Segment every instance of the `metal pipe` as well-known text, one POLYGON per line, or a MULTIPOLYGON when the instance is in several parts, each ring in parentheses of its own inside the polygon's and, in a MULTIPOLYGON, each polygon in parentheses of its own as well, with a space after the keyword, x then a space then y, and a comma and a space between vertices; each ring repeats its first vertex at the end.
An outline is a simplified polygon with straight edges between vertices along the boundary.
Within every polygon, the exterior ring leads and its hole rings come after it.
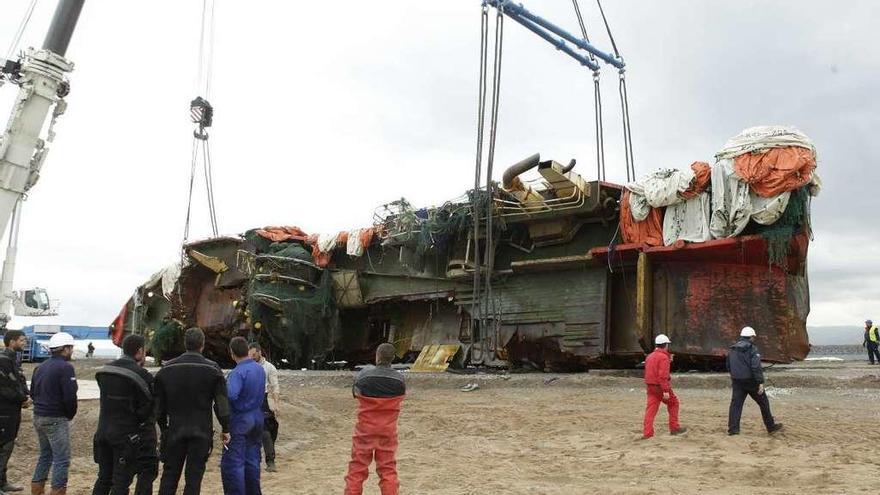
POLYGON ((511 187, 513 179, 519 175, 539 165, 540 159, 540 154, 536 153, 523 160, 520 161, 511 166, 504 172, 502 182, 504 188, 508 188, 511 187))
POLYGON ((594 71, 599 71, 599 65, 574 50, 570 47, 561 39, 556 38, 547 33, 532 22, 517 15, 511 14, 505 10, 505 14, 512 19, 547 41, 557 49, 570 56, 580 63, 594 71))
POLYGON ((57 55, 64 57, 77 22, 85 0, 60 0, 55 12, 50 26, 43 44, 43 49, 49 50, 57 55))
POLYGON ((573 35, 567 31, 544 19, 527 10, 523 5, 514 3, 510 0, 487 0, 488 4, 496 8, 501 7, 505 13, 511 17, 520 16, 558 35, 564 39, 574 44, 578 47, 591 53, 608 63, 621 70, 625 68, 625 63, 620 59, 597 48, 588 42, 573 35))
POLYGON ((576 163, 576 159, 571 159, 568 165, 562 168, 561 173, 565 174, 569 172, 575 167, 576 163))

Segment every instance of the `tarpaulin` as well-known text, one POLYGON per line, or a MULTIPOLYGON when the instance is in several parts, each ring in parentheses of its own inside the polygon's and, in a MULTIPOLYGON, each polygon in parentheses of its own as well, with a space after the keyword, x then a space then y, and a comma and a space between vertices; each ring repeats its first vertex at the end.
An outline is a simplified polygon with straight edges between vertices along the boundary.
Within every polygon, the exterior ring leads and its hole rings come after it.
POLYGON ((671 245, 680 240, 691 242, 703 242, 711 239, 710 225, 710 205, 711 201, 709 193, 703 192, 693 198, 666 208, 663 224, 663 237, 665 245, 671 245))
POLYGON ((642 192, 638 192, 630 190, 626 191, 629 193, 627 202, 629 206, 631 215, 635 221, 640 222, 646 219, 651 211, 651 207, 642 193, 643 189, 639 188, 637 189, 642 192))
POLYGON ((654 172, 633 183, 628 184, 626 188, 637 193, 643 194, 648 203, 655 208, 668 206, 682 201, 681 194, 689 189, 695 176, 694 171, 690 169, 681 170, 667 169, 654 172))
POLYGON ((725 159, 717 162, 713 165, 711 174, 712 192, 710 230, 713 237, 718 238, 732 237, 741 233, 748 223, 752 210, 748 185, 741 180, 733 170, 733 160, 725 159))
POLYGON ((794 146, 809 149, 815 158, 815 148, 811 140, 800 131, 793 127, 787 126, 758 126, 745 129, 739 134, 728 140, 719 152, 715 155, 716 160, 730 159, 747 153, 751 153, 774 148, 790 147, 794 146))
POLYGON ((752 191, 759 196, 766 198, 777 196, 785 192, 789 192, 810 183, 816 164, 815 156, 811 149, 791 146, 791 147, 774 148, 761 152, 743 154, 735 158, 735 171, 740 178, 751 186, 752 191))
POLYGON ((271 226, 256 230, 257 235, 275 242, 279 242, 291 240, 306 241, 309 236, 299 228, 294 226, 271 226))
POLYGON ((752 210, 751 219, 757 223, 764 225, 769 225, 775 223, 781 216, 785 210, 788 204, 791 192, 787 191, 779 195, 769 198, 765 198, 757 195, 753 192, 750 193, 751 205, 752 210))
POLYGON ((359 257, 363 255, 364 250, 368 248, 372 240, 374 232, 372 228, 365 228, 361 229, 356 229, 349 231, 346 246, 346 253, 351 256, 355 257, 359 257))
POLYGON ((711 167, 707 162, 692 162, 691 169, 694 173, 694 177, 689 187, 680 194, 685 199, 691 199, 696 197, 701 193, 706 190, 710 183, 711 175, 711 167))
POLYGON ((663 244, 662 210, 655 208, 650 208, 647 217, 642 221, 636 221, 633 217, 630 206, 630 196, 633 192, 625 189, 623 197, 620 203, 620 223, 621 235, 624 243, 642 243, 654 246, 659 246, 663 244))

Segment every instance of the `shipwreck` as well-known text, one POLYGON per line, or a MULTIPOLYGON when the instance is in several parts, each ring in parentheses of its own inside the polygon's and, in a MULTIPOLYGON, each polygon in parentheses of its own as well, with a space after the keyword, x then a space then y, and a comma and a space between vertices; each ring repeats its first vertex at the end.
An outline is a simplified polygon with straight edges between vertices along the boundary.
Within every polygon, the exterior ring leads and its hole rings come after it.
POLYGON ((632 366, 642 361, 656 333, 669 334, 679 366, 718 366, 743 325, 756 327, 764 360, 783 363, 803 359, 809 351, 806 321, 810 307, 806 257, 811 236, 809 205, 819 189, 815 148, 803 134, 785 126, 748 129, 725 145, 713 165, 698 162, 681 170, 661 170, 625 186, 588 180, 578 174, 574 161, 565 164, 532 156, 508 168, 495 187, 477 189, 435 208, 417 208, 402 198, 379 207, 372 226, 333 234, 311 235, 295 227, 265 227, 232 237, 220 237, 184 244, 182 261, 162 270, 137 289, 109 328, 116 343, 129 333, 147 335, 151 353, 160 360, 182 353, 182 330, 197 325, 208 334, 207 356, 229 365, 226 343, 237 334, 261 343, 272 361, 283 367, 316 369, 367 363, 378 343, 393 342, 401 362, 415 362, 423 369, 470 366, 497 366, 544 370, 570 370, 632 366))

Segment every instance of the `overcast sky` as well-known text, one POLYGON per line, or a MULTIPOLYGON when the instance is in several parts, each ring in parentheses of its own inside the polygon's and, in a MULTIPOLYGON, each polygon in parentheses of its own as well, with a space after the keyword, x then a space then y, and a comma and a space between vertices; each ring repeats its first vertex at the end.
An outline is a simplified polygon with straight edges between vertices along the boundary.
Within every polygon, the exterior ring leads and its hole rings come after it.
MULTIPOLYGON (((419 205, 439 204, 466 191, 473 178, 480 9, 479 0, 298 2, 217 0, 213 95, 215 122, 212 134, 217 212, 222 232, 232 234, 267 224, 295 224, 310 232, 329 232, 369 225, 375 207, 403 196, 419 205)), ((627 67, 636 167, 639 175, 659 167, 684 167, 696 160, 710 161, 725 140, 749 125, 794 124, 814 140, 825 190, 813 203, 815 241, 810 247, 811 325, 857 324, 866 317, 880 318, 880 248, 877 217, 880 144, 880 36, 876 27, 880 6, 877 2, 690 1, 606 0, 604 7, 627 67)), ((177 257, 184 224, 191 141, 188 103, 195 96, 201 2, 87 0, 67 56, 76 63, 69 104, 40 181, 26 202, 15 287, 42 286, 62 302, 60 324, 108 325, 137 284, 177 257)), ((532 153, 562 161, 578 157, 580 173, 594 180, 591 73, 512 21, 506 21, 497 170, 532 153)), ((616 71, 603 69, 608 179, 624 181, 616 71)), ((577 26, 570 0, 528 0, 527 8, 576 32, 577 26)), ((3 0, 0 18, 0 46, 4 53, 29 0, 3 0)), ((41 0, 22 44, 40 46, 56 2, 41 0)), ((595 3, 582 0, 582 9, 595 44, 610 49, 595 3)), ((198 183, 193 228, 198 237, 209 232, 203 188, 198 183)), ((0 116, 8 114, 15 87, 0 88, 0 116)))

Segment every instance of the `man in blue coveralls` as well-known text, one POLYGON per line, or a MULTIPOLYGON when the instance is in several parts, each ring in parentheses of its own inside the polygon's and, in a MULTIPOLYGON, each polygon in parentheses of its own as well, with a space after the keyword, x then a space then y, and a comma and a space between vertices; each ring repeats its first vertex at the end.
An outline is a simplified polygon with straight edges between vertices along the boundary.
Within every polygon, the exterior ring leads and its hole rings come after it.
POLYGON ((230 424, 231 439, 223 453, 221 461, 221 477, 225 495, 261 495, 260 482, 261 446, 264 418, 262 407, 265 391, 265 372, 260 364, 249 358, 249 349, 247 341, 241 337, 235 337, 230 342, 231 355, 237 364, 227 377, 228 398, 231 411, 230 424))

